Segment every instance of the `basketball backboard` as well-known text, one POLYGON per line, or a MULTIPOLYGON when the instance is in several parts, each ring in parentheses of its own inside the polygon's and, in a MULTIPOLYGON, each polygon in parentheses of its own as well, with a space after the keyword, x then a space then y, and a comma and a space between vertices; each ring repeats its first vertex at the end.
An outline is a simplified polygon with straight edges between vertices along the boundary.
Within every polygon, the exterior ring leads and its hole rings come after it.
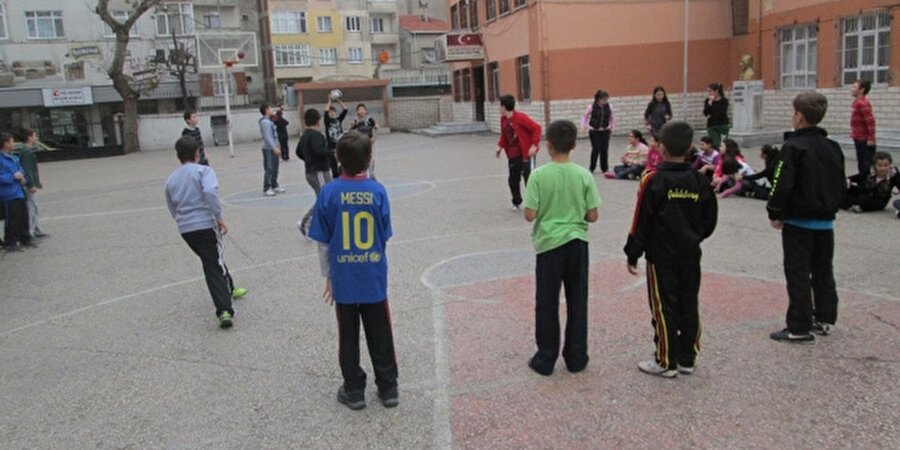
POLYGON ((257 67, 259 63, 257 39, 255 32, 231 32, 227 33, 205 33, 197 35, 198 62, 201 69, 220 69, 225 65, 225 61, 236 61, 232 66, 237 68, 244 67, 257 67), (238 52, 243 52, 243 59, 238 59, 238 52))

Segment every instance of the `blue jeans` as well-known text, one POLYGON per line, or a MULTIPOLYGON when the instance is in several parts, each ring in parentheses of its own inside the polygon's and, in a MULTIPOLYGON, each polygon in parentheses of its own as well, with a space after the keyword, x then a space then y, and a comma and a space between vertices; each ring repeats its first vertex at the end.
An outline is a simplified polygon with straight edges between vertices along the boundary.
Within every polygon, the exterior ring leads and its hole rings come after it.
POLYGON ((279 187, 277 180, 278 179, 279 163, 280 158, 276 155, 275 155, 271 149, 262 149, 264 169, 264 186, 263 190, 266 191, 279 187))

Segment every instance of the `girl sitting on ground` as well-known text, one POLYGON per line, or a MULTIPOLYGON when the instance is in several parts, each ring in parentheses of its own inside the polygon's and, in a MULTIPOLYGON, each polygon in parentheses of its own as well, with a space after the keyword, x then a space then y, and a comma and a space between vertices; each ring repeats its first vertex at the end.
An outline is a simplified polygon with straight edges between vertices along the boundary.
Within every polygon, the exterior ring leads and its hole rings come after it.
POLYGON ((636 129, 632 129, 628 136, 628 145, 620 160, 622 164, 614 167, 614 174, 606 173, 606 178, 627 179, 635 179, 639 177, 644 168, 649 148, 641 132, 636 129))

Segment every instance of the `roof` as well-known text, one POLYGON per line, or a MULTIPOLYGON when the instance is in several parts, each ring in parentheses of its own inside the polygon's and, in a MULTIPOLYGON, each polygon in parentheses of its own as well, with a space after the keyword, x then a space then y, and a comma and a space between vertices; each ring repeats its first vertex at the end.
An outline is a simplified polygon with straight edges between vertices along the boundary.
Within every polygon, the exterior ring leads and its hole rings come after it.
POLYGON ((447 22, 434 18, 429 17, 427 21, 424 21, 420 15, 401 15, 399 18, 399 27, 413 33, 432 33, 436 34, 445 33, 450 31, 450 27, 447 22))

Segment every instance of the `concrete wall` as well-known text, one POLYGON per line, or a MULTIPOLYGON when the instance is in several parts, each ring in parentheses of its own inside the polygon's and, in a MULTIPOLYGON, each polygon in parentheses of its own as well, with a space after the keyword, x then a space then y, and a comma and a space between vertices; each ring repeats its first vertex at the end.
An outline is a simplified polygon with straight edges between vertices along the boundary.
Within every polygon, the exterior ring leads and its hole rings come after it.
MULTIPOLYGON (((185 126, 183 114, 173 114, 147 115, 139 116, 139 136, 141 148, 146 150, 165 149, 172 149, 176 140, 180 137, 182 131, 185 126)), ((254 109, 232 111, 233 138, 235 143, 243 143, 261 140, 258 122, 260 115, 258 110, 254 109)), ((212 130, 210 123, 210 115, 224 115, 224 111, 204 111, 199 114, 200 121, 199 126, 201 130, 204 143, 206 147, 214 147, 214 142, 212 130)), ((286 118, 290 123, 289 130, 290 136, 297 136, 300 131, 301 120, 296 111, 286 111, 286 118)))
POLYGON ((430 97, 420 97, 394 98, 389 101, 389 110, 391 121, 392 129, 401 129, 406 130, 422 128, 426 128, 435 124, 441 121, 440 106, 441 97, 437 96, 430 97))

